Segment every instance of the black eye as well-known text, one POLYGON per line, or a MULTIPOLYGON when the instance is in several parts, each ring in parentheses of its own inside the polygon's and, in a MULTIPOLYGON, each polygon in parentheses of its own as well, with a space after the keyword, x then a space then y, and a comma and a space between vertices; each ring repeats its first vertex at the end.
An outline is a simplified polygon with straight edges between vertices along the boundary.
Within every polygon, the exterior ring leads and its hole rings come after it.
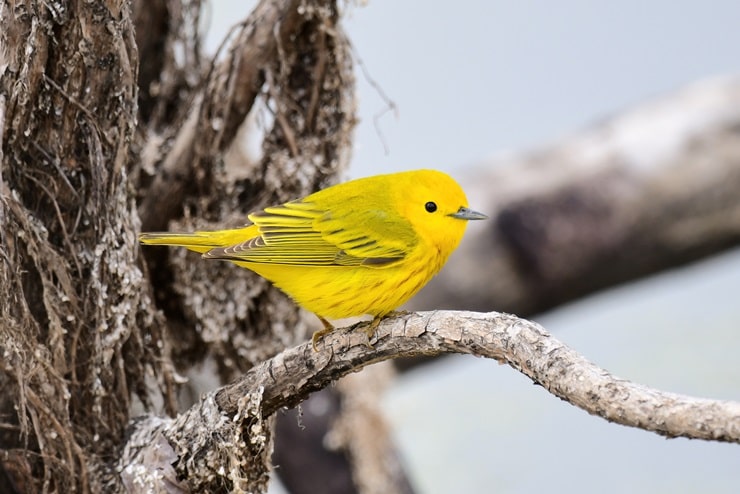
POLYGON ((425 208, 427 212, 432 213, 436 211, 437 210, 437 206, 435 202, 430 201, 425 204, 425 208))

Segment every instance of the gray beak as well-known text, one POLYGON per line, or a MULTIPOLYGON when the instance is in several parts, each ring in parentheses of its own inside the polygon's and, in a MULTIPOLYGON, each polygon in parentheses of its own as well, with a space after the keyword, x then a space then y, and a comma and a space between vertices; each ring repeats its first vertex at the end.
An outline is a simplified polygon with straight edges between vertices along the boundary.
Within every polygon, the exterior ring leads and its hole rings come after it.
POLYGON ((448 215, 456 219, 469 220, 480 220, 489 218, 484 214, 465 207, 460 207, 458 211, 448 215))

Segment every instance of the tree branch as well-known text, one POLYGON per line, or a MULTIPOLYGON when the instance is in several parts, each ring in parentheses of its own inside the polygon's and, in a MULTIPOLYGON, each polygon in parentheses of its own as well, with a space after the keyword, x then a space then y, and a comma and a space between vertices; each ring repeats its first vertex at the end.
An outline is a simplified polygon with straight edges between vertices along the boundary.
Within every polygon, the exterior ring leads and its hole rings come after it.
POLYGON ((382 321, 370 348, 363 331, 357 331, 358 326, 342 329, 324 339, 318 352, 313 352, 309 343, 286 351, 250 371, 238 382, 222 389, 216 395, 216 401, 225 413, 233 413, 240 396, 264 386, 262 412, 268 416, 284 406, 294 406, 314 391, 351 372, 356 372, 366 365, 391 358, 453 353, 463 353, 495 359, 518 370, 556 396, 588 412, 613 422, 654 432, 670 437, 684 437, 740 443, 740 403, 696 398, 661 391, 620 379, 600 368, 550 335, 538 324, 506 314, 443 311, 414 313, 382 321))
MULTIPOLYGON (((199 458, 224 457, 223 448, 218 455, 208 455, 211 449, 217 450, 222 446, 213 441, 204 447, 201 440, 198 448, 186 446, 184 438, 198 430, 206 431, 209 438, 233 438, 234 421, 245 421, 245 402, 251 404, 251 431, 263 432, 254 426, 256 418, 267 417, 284 407, 294 406, 307 398, 310 393, 328 386, 338 378, 360 370, 367 365, 392 358, 459 353, 491 358, 517 369, 554 395, 592 414, 613 422, 654 432, 667 437, 680 437, 740 443, 740 403, 691 397, 662 391, 621 379, 600 368, 550 335, 538 324, 506 314, 442 311, 405 314, 383 320, 369 347, 363 328, 368 323, 362 323, 335 331, 322 340, 318 352, 313 351, 310 342, 291 348, 255 367, 234 383, 208 394, 200 403, 187 412, 189 419, 160 422, 142 421, 134 434, 138 437, 157 437, 161 434, 177 447, 178 465, 188 465, 188 476, 192 478, 199 458)), ((122 458, 122 464, 131 467, 146 449, 146 441, 140 441, 144 446, 136 455, 122 458)))

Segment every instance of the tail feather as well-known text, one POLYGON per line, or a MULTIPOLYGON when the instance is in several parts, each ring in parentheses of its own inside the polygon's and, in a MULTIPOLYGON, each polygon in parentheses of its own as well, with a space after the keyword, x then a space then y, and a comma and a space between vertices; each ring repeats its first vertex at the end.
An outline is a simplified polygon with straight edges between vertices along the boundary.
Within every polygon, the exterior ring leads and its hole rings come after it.
POLYGON ((143 233, 139 236, 139 240, 142 244, 149 245, 159 245, 184 247, 192 251, 203 253, 207 252, 214 248, 225 247, 237 244, 251 237, 256 233, 251 226, 242 228, 217 231, 202 231, 191 233, 181 233, 161 232, 143 233))

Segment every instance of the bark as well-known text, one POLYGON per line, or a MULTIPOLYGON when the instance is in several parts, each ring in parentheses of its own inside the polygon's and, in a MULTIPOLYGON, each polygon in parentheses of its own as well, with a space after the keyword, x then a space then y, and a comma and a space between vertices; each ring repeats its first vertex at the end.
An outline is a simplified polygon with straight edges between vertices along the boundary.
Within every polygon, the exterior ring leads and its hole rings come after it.
MULTIPOLYGON (((135 436, 193 438, 186 430, 196 429, 225 438, 234 437, 235 424, 247 417, 267 417, 285 407, 295 406, 316 390, 325 388, 339 378, 357 372, 365 366, 393 358, 438 355, 446 353, 461 353, 494 359, 521 372, 555 396, 608 421, 653 432, 665 436, 740 443, 740 403, 691 397, 662 391, 621 379, 600 368, 550 335, 538 324, 506 314, 441 311, 418 313, 410 313, 386 319, 380 324, 370 347, 362 323, 335 331, 323 339, 318 352, 313 351, 311 342, 289 349, 253 368, 236 382, 209 394, 189 411, 187 421, 152 421, 136 424, 135 436)), ((221 441, 211 441, 206 445, 195 435, 194 445, 186 444, 179 450, 174 475, 184 475, 179 469, 186 465, 190 476, 192 465, 216 475, 208 466, 211 457, 219 457, 221 441)), ((152 450, 160 446, 145 443, 133 456, 124 458, 125 464, 132 469, 154 454, 152 450)), ((249 438, 261 448, 262 428, 258 419, 249 438)), ((228 478, 231 472, 225 467, 219 475, 228 478)), ((168 455, 161 468, 167 468, 171 463, 168 455)), ((230 465, 232 460, 221 458, 222 465, 230 465)))
POLYGON ((740 78, 725 78, 696 84, 659 100, 650 102, 543 149, 496 160, 471 171, 475 178, 465 185, 472 206, 490 215, 492 220, 471 230, 444 270, 411 304, 412 308, 453 308, 479 310, 500 310, 525 315, 538 313, 602 289, 695 261, 740 244, 740 117, 740 78))
MULTIPOLYGON (((162 230, 168 226, 168 222, 182 214, 182 205, 188 194, 195 192, 204 196, 214 179, 214 160, 228 148, 262 88, 266 77, 270 77, 273 94, 278 95, 288 82, 291 66, 295 61, 300 41, 293 39, 305 25, 306 16, 299 13, 300 0, 278 1, 261 1, 247 20, 241 25, 236 27, 223 58, 215 60, 209 69, 202 89, 193 95, 180 124, 173 134, 172 127, 166 129, 170 134, 153 139, 154 145, 162 143, 161 150, 146 157, 158 161, 144 163, 145 168, 157 168, 152 184, 147 189, 139 208, 143 231, 162 230)), ((312 118, 310 126, 303 122, 289 122, 304 128, 289 129, 289 133, 276 138, 281 146, 291 145, 292 157, 298 157, 294 133, 306 133, 312 129, 317 108, 303 108, 300 113, 302 118, 312 118), (303 115, 303 111, 314 112, 310 115, 303 115)), ((331 2, 316 2, 314 15, 326 17, 326 29, 332 28, 337 16, 331 2)), ((299 194, 312 190, 311 186, 323 183, 319 177, 293 187, 286 183, 287 193, 299 194)), ((318 91, 315 85, 324 81, 325 74, 317 72, 312 80, 303 79, 293 82, 305 91, 308 87, 318 91)), ((303 48, 310 50, 314 57, 319 57, 315 40, 300 40, 310 42, 303 48)), ((278 112, 282 119, 296 118, 298 111, 289 116, 284 109, 278 112)), ((318 36, 317 32, 309 29, 311 36, 318 36)), ((347 81, 343 80, 338 83, 343 88, 347 81)), ((325 166, 331 171, 331 160, 325 166)), ((308 101, 293 101, 307 105, 308 101)), ((247 170, 253 175, 259 170, 247 170)))
POLYGON ((162 338, 137 256, 135 203, 128 184, 127 171, 135 129, 138 62, 127 1, 70 5, 42 2, 3 2, 0 6, 4 32, 0 36, 0 80, 2 135, 0 227, 0 294, 2 366, 0 377, 0 404, 4 425, 0 430, 6 491, 100 492, 113 475, 106 460, 116 456, 128 418, 132 393, 148 404, 146 376, 159 377, 162 390, 166 393, 167 368, 160 365, 162 338))

